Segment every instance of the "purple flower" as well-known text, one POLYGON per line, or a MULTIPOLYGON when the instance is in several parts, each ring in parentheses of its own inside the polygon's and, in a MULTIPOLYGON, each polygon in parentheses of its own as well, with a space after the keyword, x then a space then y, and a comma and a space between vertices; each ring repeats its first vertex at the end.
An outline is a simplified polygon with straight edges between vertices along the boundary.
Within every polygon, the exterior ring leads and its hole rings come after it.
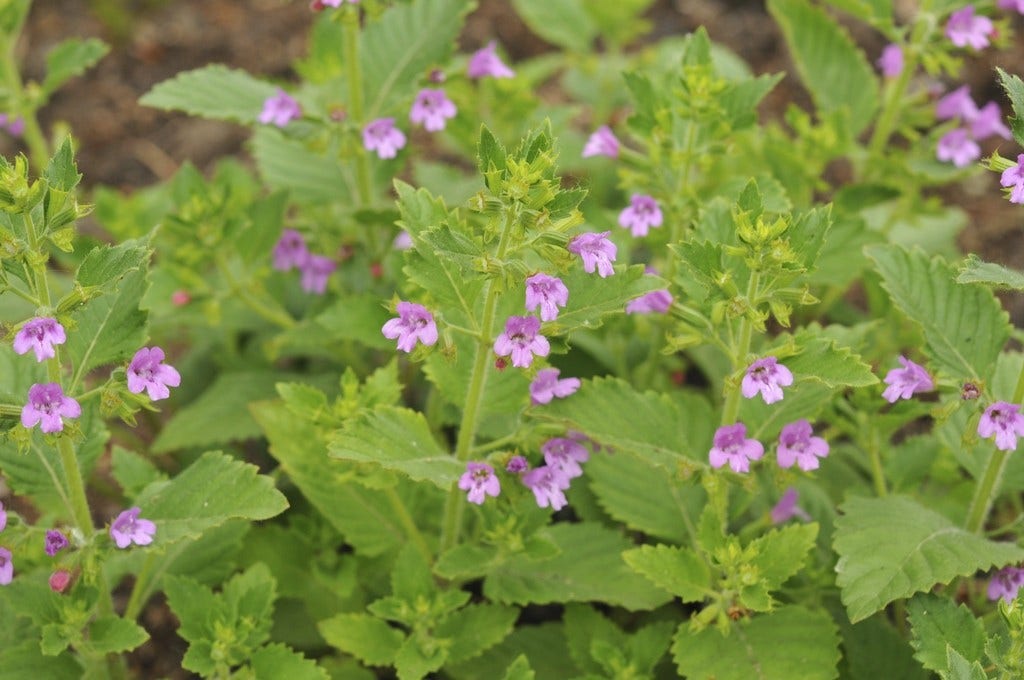
POLYGON ((6 528, 7 520, 8 519, 6 510, 5 510, 2 502, 0 502, 0 533, 6 528))
POLYGON ((970 120, 970 133, 974 139, 982 140, 994 135, 1000 136, 1005 139, 1010 139, 1011 135, 1010 131, 1002 121, 1002 112, 996 102, 990 101, 970 120))
POLYGON ((392 246, 395 250, 402 251, 411 249, 414 244, 410 232, 403 230, 397 234, 393 240, 392 246))
POLYGON ((419 91, 413 103, 410 113, 410 119, 412 123, 422 125, 427 131, 436 132, 445 129, 447 119, 453 118, 457 112, 456 106, 446 95, 444 90, 424 88, 419 91))
POLYGON ((667 313, 673 304, 674 299, 668 289, 661 289, 652 291, 630 301, 625 308, 625 313, 630 314, 667 313))
POLYGON ((931 377, 923 367, 901 355, 898 359, 904 368, 891 369, 883 379, 887 386, 882 395, 884 399, 891 403, 895 403, 898 399, 909 399, 917 392, 926 392, 935 388, 931 377))
POLYGON ((951 14, 947 23, 945 31, 946 36, 956 47, 964 47, 969 46, 975 50, 981 50, 990 44, 989 37, 995 31, 990 19, 984 16, 975 16, 975 11, 973 5, 968 5, 951 14))
POLYGON ((144 347, 136 352, 127 369, 127 384, 130 392, 137 394, 145 390, 152 401, 168 398, 170 394, 169 387, 178 387, 181 379, 179 372, 171 366, 163 363, 165 356, 163 350, 159 347, 148 348, 144 347))
POLYGON ((25 127, 25 121, 22 116, 18 116, 11 119, 9 119, 6 124, 6 128, 9 134, 16 137, 20 137, 24 133, 25 127))
POLYGON ((783 399, 782 388, 793 384, 793 374, 783 365, 778 363, 776 357, 769 356, 754 362, 748 367, 741 383, 741 390, 743 397, 752 398, 759 392, 767 405, 783 399))
POLYGON ((618 220, 621 227, 630 229, 633 236, 638 237, 646 236, 651 228, 660 227, 663 221, 663 216, 657 201, 649 195, 633 194, 630 200, 630 205, 621 211, 618 220))
POLYGON ((560 371, 556 368, 546 368, 538 371, 537 375, 530 385, 531 403, 535 405, 549 403, 555 398, 564 398, 576 392, 582 384, 578 378, 559 379, 560 371))
POLYGON ((810 471, 819 468, 819 458, 827 457, 829 453, 829 445, 823 438, 812 436, 813 432, 811 425, 807 420, 802 419, 783 426, 779 439, 777 457, 780 468, 790 468, 795 462, 803 471, 810 471))
POLYGON ((550 506, 553 510, 558 511, 568 503, 563 491, 569 488, 569 480, 565 478, 556 471, 546 465, 534 468, 522 475, 523 482, 534 494, 538 506, 542 508, 550 506))
POLYGON ((500 492, 500 483, 492 467, 486 463, 467 462, 466 471, 459 479, 458 487, 463 490, 468 491, 467 500, 472 503, 479 505, 483 503, 486 496, 497 497, 500 492))
POLYGON ((596 270, 602 278, 612 275, 614 271, 612 263, 616 260, 617 249, 614 243, 607 238, 611 231, 591 232, 579 234, 568 244, 567 249, 571 252, 581 256, 585 272, 592 273, 596 270))
POLYGON ((40 429, 45 433, 61 432, 64 426, 62 418, 78 418, 81 414, 81 408, 78 402, 72 398, 65 396, 59 383, 32 384, 28 393, 28 400, 21 412, 21 421, 24 427, 30 429, 40 422, 40 429))
POLYGON ((320 255, 310 254, 305 262, 300 266, 301 272, 301 286, 304 291, 315 294, 325 294, 329 276, 337 267, 336 261, 329 257, 320 255))
POLYGON ((403 132, 394 126, 394 117, 376 119, 372 121, 363 128, 362 134, 364 147, 370 151, 376 151, 379 158, 384 159, 395 158, 398 151, 406 145, 406 138, 403 132))
POLYGON ((70 545, 64 533, 57 530, 47 530, 45 537, 45 550, 46 554, 52 557, 56 555, 61 550, 70 545))
POLYGON ((263 124, 272 124, 283 128, 292 120, 300 118, 302 114, 301 108, 298 102, 283 90, 279 88, 273 96, 269 97, 264 101, 263 108, 258 118, 259 122, 263 124))
POLYGON ((301 233, 292 229, 285 229, 272 250, 273 268, 280 271, 289 271, 294 268, 303 266, 308 258, 309 254, 305 240, 301 233))
POLYGON ((541 356, 547 356, 550 350, 549 342, 544 336, 539 334, 540 322, 536 317, 528 316, 511 316, 506 320, 505 331, 495 339, 493 347, 494 353, 500 357, 511 355, 512 365, 519 368, 528 368, 532 363, 534 355, 541 356))
POLYGON ((526 279, 525 305, 526 311, 533 311, 539 306, 541 310, 540 316, 543 321, 551 321, 556 319, 559 313, 558 306, 566 307, 569 293, 567 288, 559 278, 550 276, 544 273, 538 273, 526 279))
POLYGON ((589 137, 582 152, 582 157, 605 156, 612 158, 618 158, 620 150, 620 143, 608 125, 602 125, 589 137))
POLYGON ((55 357, 54 345, 60 345, 66 342, 65 328, 53 318, 43 317, 37 317, 26 322, 16 334, 13 343, 14 351, 20 355, 26 354, 30 349, 34 351, 38 362, 55 357))
POLYGON ((424 307, 415 303, 403 301, 399 301, 396 306, 396 311, 400 317, 387 321, 382 328, 382 333, 387 339, 398 339, 397 348, 407 353, 412 351, 418 341, 427 346, 434 345, 438 338, 438 331, 432 314, 424 307))
POLYGON ((888 44, 883 49, 881 54, 876 63, 880 71, 884 77, 891 78, 899 76, 903 69, 904 64, 902 48, 896 44, 888 44))
POLYGON ((1019 413, 1021 406, 1003 401, 993 403, 987 408, 981 417, 977 429, 978 435, 984 438, 995 437, 996 447, 1004 451, 1014 451, 1017 446, 1017 436, 1024 436, 1024 417, 1019 413))
POLYGON ((997 6, 1002 9, 1007 9, 1015 11, 1021 14, 1024 14, 1024 0, 999 0, 997 6))
POLYGON ((0 547, 0 585, 6 585, 10 584, 13 578, 13 564, 11 551, 6 548, 0 547))
POLYGON ((742 423, 719 427, 714 435, 713 446, 709 452, 709 460, 712 467, 717 469, 728 463, 732 470, 738 473, 748 472, 750 460, 759 460, 764 452, 763 446, 758 440, 746 438, 746 426, 742 423))
POLYGON ((509 460, 506 466, 506 472, 514 474, 520 474, 529 470, 529 465, 525 457, 520 455, 516 455, 509 460))
POLYGON ((957 167, 965 167, 979 158, 981 154, 980 146, 970 137, 968 130, 964 128, 957 128, 948 132, 939 139, 936 151, 936 155, 939 160, 945 162, 951 162, 957 167))
POLYGON ((793 487, 789 487, 777 503, 770 512, 772 522, 775 524, 780 524, 787 521, 793 517, 797 517, 804 521, 810 521, 811 517, 801 508, 797 505, 799 497, 798 491, 793 487))
POLYGON ((972 120, 978 113, 977 107, 969 93, 969 86, 964 85, 943 96, 936 104, 935 113, 938 120, 947 120, 956 118, 968 121, 972 120))
POLYGON ((1012 203, 1024 204, 1024 154, 1019 154, 1015 165, 1003 171, 1000 180, 1000 184, 1004 187, 1011 188, 1009 199, 1012 203))
POLYGON ((589 459, 589 453, 583 445, 571 438, 552 438, 544 443, 541 447, 547 466, 568 480, 581 476, 583 473, 580 463, 585 462, 589 459))
POLYGON ((1015 599, 1020 588, 1024 583, 1024 570, 1018 567, 1008 566, 999 570, 991 577, 987 589, 988 600, 995 601, 1002 598, 1008 605, 1015 599))
POLYGON ((347 2, 351 4, 358 4, 360 0, 316 0, 320 5, 332 7, 336 8, 347 2))
POLYGON ((474 53, 470 58, 467 69, 468 76, 472 79, 478 79, 486 77, 499 78, 512 78, 516 74, 513 70, 503 63, 497 54, 495 41, 491 41, 484 47, 474 53))
POLYGON ((133 543, 137 545, 147 545, 151 543, 157 527, 152 521, 138 517, 141 511, 139 507, 133 507, 120 513, 112 522, 109 532, 110 537, 114 540, 118 548, 124 549, 133 543))

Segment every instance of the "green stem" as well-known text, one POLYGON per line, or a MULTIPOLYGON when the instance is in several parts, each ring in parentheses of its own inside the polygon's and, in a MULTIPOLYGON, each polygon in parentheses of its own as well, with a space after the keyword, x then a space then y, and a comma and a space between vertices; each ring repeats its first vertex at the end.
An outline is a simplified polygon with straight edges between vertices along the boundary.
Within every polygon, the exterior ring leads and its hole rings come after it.
POLYGON ((870 429, 868 447, 872 477, 876 492, 879 497, 884 497, 888 495, 888 491, 883 467, 881 462, 879 437, 877 430, 869 425, 870 429))
POLYGON ((296 322, 277 302, 268 296, 256 297, 249 291, 247 286, 242 285, 230 270, 230 266, 223 254, 218 254, 216 261, 217 267, 228 284, 231 293, 235 295, 250 309, 263 319, 287 330, 295 327, 296 322))
POLYGON ((76 524, 88 541, 94 534, 94 528, 83 481, 74 449, 68 437, 62 435, 58 437, 57 445, 61 462, 68 485, 69 496, 74 514, 74 519, 76 524))
POLYGON ((395 512, 400 522, 408 537, 420 552, 428 563, 432 562, 432 554, 430 548, 404 503, 397 493, 393 488, 386 489, 385 494, 391 507, 395 512))
MULTIPOLYGON (((1011 452, 1000 449, 996 449, 993 453, 979 482, 969 507, 965 526, 966 530, 976 533, 981 532, 996 497, 1000 490, 1002 478, 1011 452)), ((1019 404, 1024 397, 1024 368, 1021 369, 1012 399, 1012 403, 1019 404)))
MULTIPOLYGON (((492 340, 497 304, 502 291, 488 279, 483 292, 485 301, 480 325, 481 329, 456 442, 455 457, 460 462, 468 461, 473 449, 488 371, 492 356, 492 340)), ((449 492, 445 503, 440 548, 441 553, 457 544, 461 530, 464 501, 461 491, 454 484, 449 492)), ((500 261, 505 258, 516 214, 508 210, 495 257, 500 261)))
POLYGON ((30 159, 37 174, 41 172, 48 164, 50 153, 49 146, 43 134, 36 118, 36 107, 26 97, 16 57, 14 53, 16 40, 12 40, 4 46, 1 57, 3 79, 10 93, 10 98, 13 103, 12 110, 7 113, 22 116, 25 126, 23 137, 25 143, 29 150, 30 159))
POLYGON ((148 595, 148 586, 158 561, 156 554, 151 550, 147 556, 142 568, 136 577, 124 614, 124 618, 130 621, 134 621, 139 615, 144 604, 144 595, 148 595))
MULTIPOLYGON (((740 322, 739 336, 733 355, 734 372, 742 368, 747 359, 752 341, 753 323, 748 316, 743 316, 740 322)), ((739 385, 726 384, 727 393, 721 420, 721 425, 729 425, 736 422, 739 409, 741 395, 739 385)), ((747 302, 752 308, 756 308, 756 302, 759 284, 759 273, 755 271, 751 273, 746 294, 747 302)))
MULTIPOLYGON (((349 112, 351 120, 361 127, 366 124, 364 106, 361 67, 359 56, 360 29, 358 8, 350 8, 343 20, 344 32, 343 43, 349 94, 349 112)), ((372 190, 368 152, 361 148, 356 155, 356 176, 359 205, 364 207, 372 203, 372 190)))

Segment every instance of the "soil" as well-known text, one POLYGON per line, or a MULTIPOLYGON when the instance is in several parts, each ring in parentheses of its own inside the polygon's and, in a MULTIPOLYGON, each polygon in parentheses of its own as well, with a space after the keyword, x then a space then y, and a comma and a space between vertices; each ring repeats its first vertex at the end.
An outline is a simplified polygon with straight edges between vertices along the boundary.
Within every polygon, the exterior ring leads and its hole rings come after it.
MULTIPOLYGON (((66 122, 79 140, 79 162, 86 186, 109 185, 129 191, 167 178, 186 160, 206 169, 221 156, 243 154, 247 131, 239 126, 157 111, 138 105, 137 99, 154 85, 179 72, 217 62, 262 76, 286 79, 294 76, 289 65, 304 53, 306 33, 313 19, 307 0, 64 0, 35 3, 19 50, 27 79, 41 79, 46 52, 69 36, 98 36, 112 45, 111 52, 95 68, 65 86, 40 116, 45 130, 66 122)), ((657 0, 649 11, 653 37, 684 33, 704 24, 713 39, 733 49, 759 73, 793 71, 777 28, 757 0, 657 0)), ((1024 268, 1024 233, 1020 228, 1023 212, 1000 197, 995 177, 988 175, 949 191, 946 200, 963 206, 971 220, 960 241, 965 250, 1013 267, 1024 268)), ((479 8, 470 16, 460 41, 462 50, 473 50, 496 37, 515 61, 551 49, 514 15, 507 0, 478 0, 479 8)), ((190 678, 179 667, 185 644, 173 634, 173 618, 160 600, 151 604, 142 621, 155 637, 130 657, 140 677, 190 678)), ((976 101, 995 99, 1009 109, 993 77, 996 64, 1013 73, 1024 73, 1024 40, 1004 51, 989 50, 969 61, 965 75, 976 101)), ((809 100, 794 78, 788 76, 764 104, 763 114, 776 117, 790 101, 805 103, 809 100)), ((861 26, 850 26, 870 56, 880 53, 883 37, 861 26)), ((1024 320, 1024 296, 1007 296, 1006 303, 1015 321, 1024 320)), ((9 155, 18 149, 16 139, 2 138, 0 152, 9 155)), ((1011 157, 1018 152, 1012 143, 1003 143, 1003 154, 1011 157)), ((1017 31, 1024 30, 1020 17, 1013 17, 1017 31)))

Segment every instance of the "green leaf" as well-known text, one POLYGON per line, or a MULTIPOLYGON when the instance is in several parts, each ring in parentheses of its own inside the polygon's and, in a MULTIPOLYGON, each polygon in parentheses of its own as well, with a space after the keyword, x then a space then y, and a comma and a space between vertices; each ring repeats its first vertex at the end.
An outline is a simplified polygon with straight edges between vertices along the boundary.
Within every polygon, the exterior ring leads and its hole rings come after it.
POLYGON ((908 604, 909 621, 913 632, 911 644, 916 651, 914 656, 924 667, 934 671, 948 671, 947 647, 951 648, 969 662, 984 660, 984 649, 987 638, 983 625, 964 605, 958 605, 949 599, 929 594, 916 595, 908 604))
POLYGON ((892 24, 893 4, 888 0, 827 0, 828 4, 846 12, 855 17, 875 26, 888 26, 892 24))
POLYGON ((68 334, 68 340, 64 346, 67 359, 75 368, 73 381, 78 381, 94 368, 106 364, 125 361, 144 345, 147 335, 148 315, 138 307, 147 286, 146 267, 139 267, 128 272, 123 276, 115 292, 89 300, 71 315, 76 331, 68 334))
POLYGON ((842 27, 835 22, 823 11, 812 5, 806 0, 769 0, 768 9, 782 30, 794 61, 803 83, 810 93, 819 111, 826 114, 845 108, 849 111, 851 134, 855 137, 869 125, 878 106, 878 82, 870 65, 863 54, 842 27))
POLYGON ((554 321, 545 324, 544 333, 550 335, 564 335, 578 329, 590 330, 601 326, 605 316, 623 314, 627 303, 650 291, 665 288, 665 283, 657 277, 645 275, 643 265, 633 265, 616 271, 615 275, 604 279, 595 278, 594 274, 588 274, 581 268, 574 268, 561 278, 570 292, 567 305, 554 321))
POLYGON ((99 39, 93 38, 86 39, 70 38, 63 41, 46 54, 46 75, 41 85, 42 92, 48 96, 73 77, 82 74, 100 60, 109 50, 109 46, 99 39))
POLYGON ((329 680, 327 671, 317 666, 316 662, 282 644, 274 643, 260 648, 252 656, 250 665, 255 675, 255 680, 277 680, 284 678, 291 680, 329 680))
POLYGON ((654 609, 672 598, 632 571, 622 559, 621 552, 631 546, 618 532, 591 524, 559 524, 546 528, 543 533, 559 547, 561 553, 548 559, 538 560, 519 553, 493 569, 484 582, 484 594, 494 601, 515 604, 540 604, 597 600, 632 610, 654 609))
MULTIPOLYGON (((77 186, 82 176, 78 172, 74 156, 74 150, 70 136, 65 136, 56 152, 50 160, 43 175, 50 190, 51 195, 46 201, 52 200, 54 192, 69 192, 77 186)), ((46 210, 47 218, 51 217, 52 208, 48 205, 46 210)), ((58 201, 57 206, 62 204, 58 201)))
POLYGON ((811 611, 800 606, 791 605, 732 624, 727 636, 712 626, 693 633, 685 623, 680 625, 671 648, 680 673, 691 680, 828 680, 838 678, 839 640, 835 625, 827 613, 811 611))
POLYGON ((530 665, 526 656, 521 654, 509 665, 502 680, 535 680, 535 674, 530 665))
POLYGON ((840 625, 844 656, 849 668, 849 680, 877 680, 881 678, 898 678, 902 680, 932 680, 933 676, 924 669, 920 665, 912 656, 913 651, 903 636, 888 622, 883 614, 878 614, 853 625, 849 623, 845 616, 840 614, 837 618, 840 625))
POLYGON ((583 0, 513 0, 514 9, 532 31, 551 44, 581 53, 587 52, 592 42, 598 35, 597 27, 588 13, 583 0))
POLYGON ((989 676, 985 671, 980 662, 976 660, 973 663, 964 657, 951 646, 947 646, 947 661, 948 671, 939 673, 942 680, 987 680, 989 676))
POLYGON ((315 204, 334 203, 346 203, 350 194, 350 183, 337 159, 337 151, 332 149, 324 153, 319 153, 310 148, 302 141, 287 136, 275 127, 261 126, 254 133, 252 139, 252 153, 263 181, 272 189, 287 191, 290 197, 298 202, 315 204))
POLYGON ((638 392, 622 380, 611 378, 596 378, 583 381, 581 388, 572 397, 552 402, 534 414, 538 419, 563 423, 566 428, 580 431, 601 444, 620 452, 640 457, 652 464, 676 473, 681 467, 703 466, 711 443, 712 429, 710 408, 704 400, 689 394, 680 395, 674 400, 668 396, 651 392, 638 392))
POLYGON ((44 678, 48 680, 81 680, 84 670, 71 653, 63 653, 56 656, 46 656, 41 653, 39 640, 31 640, 15 646, 5 646, 0 652, 0 680, 24 680, 28 678, 44 678))
POLYGON ((411 680, 418 680, 426 677, 431 673, 440 669, 444 664, 447 658, 447 652, 445 648, 440 646, 428 646, 411 636, 403 642, 396 655, 394 664, 399 678, 403 680, 407 678, 411 680))
POLYGON ((930 259, 920 250, 908 251, 897 246, 872 246, 867 249, 868 256, 874 260, 883 279, 883 285, 902 312, 922 328, 926 341, 925 352, 937 367, 959 380, 986 380, 991 377, 996 359, 1009 337, 1010 329, 1005 312, 991 290, 979 285, 955 283, 955 269, 939 258, 930 259))
POLYGON ((394 5, 377 20, 367 25, 360 40, 360 62, 366 93, 365 98, 366 106, 365 121, 355 121, 360 124, 386 114, 399 102, 409 99, 428 70, 433 66, 447 62, 470 4, 467 0, 420 0, 414 3, 394 5))
POLYGON ((773 590, 779 588, 790 577, 799 571, 815 543, 819 527, 815 522, 804 524, 791 524, 779 529, 774 529, 755 540, 750 545, 758 552, 752 563, 758 567, 760 577, 769 589, 773 590))
POLYGON ((983 261, 975 255, 969 255, 961 266, 960 272, 956 279, 957 283, 965 284, 980 283, 999 289, 1024 290, 1024 273, 1010 269, 999 264, 983 261))
POLYGON ((130 498, 135 496, 150 484, 168 478, 149 460, 134 452, 115 446, 112 453, 112 473, 115 479, 124 491, 126 496, 130 498))
POLYGON ((316 318, 316 323, 326 329, 340 340, 352 340, 371 348, 394 350, 396 341, 385 338, 380 329, 391 316, 379 295, 367 293, 348 295, 329 307, 316 318))
POLYGON ((266 99, 274 95, 277 90, 274 85, 255 78, 244 71, 217 64, 212 64, 198 69, 183 72, 158 84, 140 98, 139 103, 143 105, 166 110, 179 110, 200 117, 232 121, 245 124, 255 124, 266 99))
POLYGON ((837 582, 851 621, 855 623, 880 610, 891 602, 951 581, 958 577, 1024 560, 1024 549, 1012 544, 992 542, 957 527, 944 517, 905 497, 890 496, 885 498, 850 498, 840 508, 843 514, 836 520, 834 547, 840 558, 836 566, 837 582))
POLYGON ((136 502, 142 509, 142 516, 155 522, 158 527, 153 546, 167 545, 184 537, 196 538, 204 531, 233 518, 264 520, 279 514, 288 508, 288 501, 275 487, 271 477, 259 475, 256 467, 231 458, 221 452, 208 452, 170 481, 162 481, 151 484, 141 493, 136 502))
POLYGON ((370 463, 407 475, 414 481, 427 481, 447 491, 464 471, 466 467, 438 445, 424 416, 417 411, 389 406, 383 406, 350 419, 329 443, 329 454, 333 457, 357 462, 370 463))
POLYGON ((125 652, 134 649, 149 639, 148 633, 135 622, 115 616, 105 616, 91 621, 88 626, 88 641, 85 646, 91 654, 100 655, 125 652))
POLYGON ((326 641, 332 646, 354 656, 368 665, 381 666, 392 665, 405 637, 401 631, 382 620, 367 614, 343 613, 319 623, 318 628, 326 641))
POLYGON ((519 612, 518 608, 495 604, 470 604, 445 618, 435 629, 435 636, 442 639, 451 639, 451 645, 448 649, 448 660, 452 663, 458 663, 478 656, 488 649, 504 640, 512 631, 519 612))
MULTIPOLYGON (((745 399, 741 402, 739 420, 748 426, 748 436, 763 441, 768 441, 776 438, 784 425, 803 418, 813 421, 828 404, 833 390, 817 381, 804 381, 786 389, 784 400, 768 405, 761 398, 745 399)), ((785 365, 790 365, 787 359, 785 365)))
POLYGON ((1024 146, 1024 82, 1016 75, 1006 73, 1003 69, 996 67, 1000 82, 1009 97, 1015 115, 1011 119, 1011 128, 1015 141, 1020 145, 1024 146))
POLYGON ((685 602, 701 602, 711 594, 711 574, 708 564, 693 551, 685 548, 660 545, 654 546, 646 545, 639 548, 626 551, 621 555, 626 563, 635 571, 679 598, 685 602))
POLYGON ((147 242, 141 238, 113 245, 101 245, 90 250, 77 269, 74 280, 83 287, 98 287, 106 292, 114 289, 123 278, 134 271, 147 265, 151 252, 147 242))
POLYGON ((880 381, 871 370, 871 366, 863 361, 851 348, 841 346, 834 341, 816 334, 812 331, 805 330, 798 333, 794 337, 799 353, 784 360, 786 367, 790 369, 797 379, 810 378, 820 382, 833 389, 843 387, 864 387, 876 384, 880 381))

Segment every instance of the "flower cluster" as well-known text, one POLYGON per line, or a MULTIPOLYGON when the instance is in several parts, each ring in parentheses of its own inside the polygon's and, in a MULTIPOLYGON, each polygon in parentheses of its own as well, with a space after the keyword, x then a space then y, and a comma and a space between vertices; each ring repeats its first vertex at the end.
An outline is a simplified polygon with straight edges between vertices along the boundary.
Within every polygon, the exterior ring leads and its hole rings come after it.
POLYGON ((994 34, 994 26, 991 20, 984 16, 976 16, 973 5, 968 5, 950 14, 945 29, 945 36, 957 47, 969 47, 975 50, 982 50, 990 44, 989 38, 994 34))
POLYGON ((272 254, 273 266, 276 270, 285 272, 298 268, 301 273, 301 287, 307 292, 315 294, 325 294, 329 277, 337 267, 336 261, 328 257, 311 253, 302 234, 292 229, 285 229, 273 249, 272 254))
POLYGON ((400 300, 395 307, 399 317, 386 322, 382 328, 382 334, 389 339, 397 339, 397 349, 408 353, 412 351, 418 342, 426 346, 432 346, 437 342, 438 332, 433 316, 426 308, 419 304, 400 300))
POLYGON ((935 112, 938 120, 956 120, 960 125, 942 136, 938 141, 936 153, 938 159, 945 162, 951 162, 958 167, 963 167, 977 160, 982 153, 978 143, 994 135, 1007 139, 1011 137, 1009 129, 1002 123, 1002 115, 997 103, 993 101, 979 109, 969 94, 969 88, 965 85, 947 94, 937 102, 935 112))

